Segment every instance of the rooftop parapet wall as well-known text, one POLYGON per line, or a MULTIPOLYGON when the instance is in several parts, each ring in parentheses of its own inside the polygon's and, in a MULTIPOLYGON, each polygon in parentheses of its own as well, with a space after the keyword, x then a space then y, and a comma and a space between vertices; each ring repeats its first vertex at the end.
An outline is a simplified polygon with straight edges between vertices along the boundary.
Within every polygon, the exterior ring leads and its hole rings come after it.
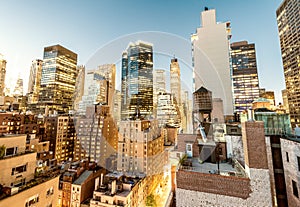
POLYGON ((250 184, 250 178, 244 178, 232 176, 223 176, 215 174, 209 174, 196 172, 179 170, 176 174, 177 188, 194 191, 216 194, 235 197, 245 199, 249 198, 252 191, 250 184))

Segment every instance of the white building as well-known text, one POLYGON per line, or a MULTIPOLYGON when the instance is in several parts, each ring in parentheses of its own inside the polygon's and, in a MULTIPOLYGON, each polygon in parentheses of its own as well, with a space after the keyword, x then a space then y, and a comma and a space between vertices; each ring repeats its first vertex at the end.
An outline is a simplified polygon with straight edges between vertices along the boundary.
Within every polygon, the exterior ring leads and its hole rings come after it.
POLYGON ((232 85, 230 73, 230 52, 229 47, 231 35, 230 22, 220 23, 216 22, 216 12, 214 9, 210 10, 207 9, 201 13, 201 27, 197 29, 196 33, 191 36, 191 38, 193 49, 194 77, 194 90, 196 90, 202 86, 203 86, 212 92, 213 98, 222 98, 224 105, 224 115, 233 115, 232 85))

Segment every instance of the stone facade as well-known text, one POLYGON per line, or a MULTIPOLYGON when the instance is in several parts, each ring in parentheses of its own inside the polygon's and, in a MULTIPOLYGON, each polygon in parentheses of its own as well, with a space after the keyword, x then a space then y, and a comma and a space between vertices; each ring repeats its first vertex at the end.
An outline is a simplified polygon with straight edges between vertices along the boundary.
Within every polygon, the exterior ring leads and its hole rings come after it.
POLYGON ((292 207, 300 206, 300 199, 299 201, 300 193, 300 167, 300 143, 292 140, 289 140, 281 138, 280 141, 281 144, 282 158, 284 169, 285 181, 286 185, 286 189, 288 201, 288 205, 292 207), (293 181, 295 186, 293 190, 293 181), (297 196, 298 193, 298 198, 297 196))

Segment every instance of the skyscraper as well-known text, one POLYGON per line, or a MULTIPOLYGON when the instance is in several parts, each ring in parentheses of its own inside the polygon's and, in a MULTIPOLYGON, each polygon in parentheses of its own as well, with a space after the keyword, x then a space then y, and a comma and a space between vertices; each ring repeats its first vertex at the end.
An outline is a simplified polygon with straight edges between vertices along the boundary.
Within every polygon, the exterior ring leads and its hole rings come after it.
POLYGON ((250 44, 246 41, 242 41, 240 42, 236 42, 231 44, 231 49, 232 71, 233 88, 234 104, 234 108, 235 112, 240 113, 246 110, 251 107, 252 103, 255 99, 259 98, 259 84, 256 59, 255 44, 250 44))
POLYGON ((110 114, 113 114, 113 99, 115 88, 115 78, 116 68, 114 64, 104 64, 106 65, 101 65, 95 70, 90 70, 87 72, 86 79, 84 86, 84 96, 83 94, 82 99, 79 103, 78 112, 80 114, 84 114, 87 106, 92 106, 96 103, 106 104, 110 106, 111 109, 110 114))
POLYGON ((85 75, 85 66, 81 65, 79 66, 77 66, 77 74, 75 86, 75 92, 73 97, 74 101, 73 109, 76 111, 77 111, 79 107, 79 103, 81 100, 84 93, 85 75))
POLYGON ((280 42, 282 57, 285 80, 286 88, 286 92, 288 101, 290 116, 292 127, 295 127, 296 124, 300 125, 300 87, 299 83, 300 63, 299 65, 300 57, 300 5, 299 0, 284 0, 277 10, 276 12, 277 16, 277 21, 279 33, 280 42))
POLYGON ((6 71, 6 63, 7 63, 6 61, 0 53, 0 96, 4 96, 5 81, 6 71))
POLYGON ((124 119, 132 117, 136 115, 137 109, 142 116, 153 116, 153 53, 152 44, 147 43, 140 41, 135 43, 130 43, 128 46, 127 51, 123 52, 122 57, 121 91, 122 93, 121 114, 121 118, 124 119))
POLYGON ((44 113, 43 112, 47 105, 50 111, 56 111, 59 113, 65 113, 72 109, 73 101, 73 97, 75 90, 75 85, 77 74, 76 63, 77 65, 77 54, 59 45, 55 45, 53 46, 45 47, 44 52, 42 72, 41 83, 41 89, 39 95, 39 102, 40 112, 44 113))
POLYGON ((42 71, 42 65, 43 61, 39 59, 35 59, 37 60, 33 60, 32 63, 30 70, 30 74, 29 78, 28 87, 29 103, 37 103, 38 99, 39 92, 40 88, 40 84, 42 71))
POLYGON ((232 84, 230 74, 230 58, 229 43, 231 36, 230 22, 220 23, 216 21, 216 13, 215 9, 209 10, 206 8, 201 14, 201 27, 197 29, 196 33, 191 36, 194 68, 194 91, 198 90, 202 86, 211 91, 212 91, 213 98, 222 98, 224 105, 224 115, 233 115, 232 84))
POLYGON ((182 104, 181 103, 181 86, 180 73, 180 69, 179 64, 177 58, 173 58, 172 60, 171 58, 170 69, 170 90, 174 97, 178 105, 182 104))
POLYGON ((14 90, 13 95, 16 96, 23 96, 23 91, 24 93, 23 88, 23 79, 20 77, 18 77, 14 90))

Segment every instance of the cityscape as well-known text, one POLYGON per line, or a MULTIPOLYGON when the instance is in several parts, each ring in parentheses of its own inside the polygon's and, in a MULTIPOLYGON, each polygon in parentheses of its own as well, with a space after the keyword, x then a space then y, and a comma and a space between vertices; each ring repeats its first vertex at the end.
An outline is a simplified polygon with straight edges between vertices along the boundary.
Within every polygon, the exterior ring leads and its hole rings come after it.
POLYGON ((237 1, 233 0, 150 1, 65 1, 41 2, 30 0, 2 2, 0 15, 3 25, 0 37, 0 207, 226 207, 246 206, 251 207, 300 207, 300 0, 237 1))

